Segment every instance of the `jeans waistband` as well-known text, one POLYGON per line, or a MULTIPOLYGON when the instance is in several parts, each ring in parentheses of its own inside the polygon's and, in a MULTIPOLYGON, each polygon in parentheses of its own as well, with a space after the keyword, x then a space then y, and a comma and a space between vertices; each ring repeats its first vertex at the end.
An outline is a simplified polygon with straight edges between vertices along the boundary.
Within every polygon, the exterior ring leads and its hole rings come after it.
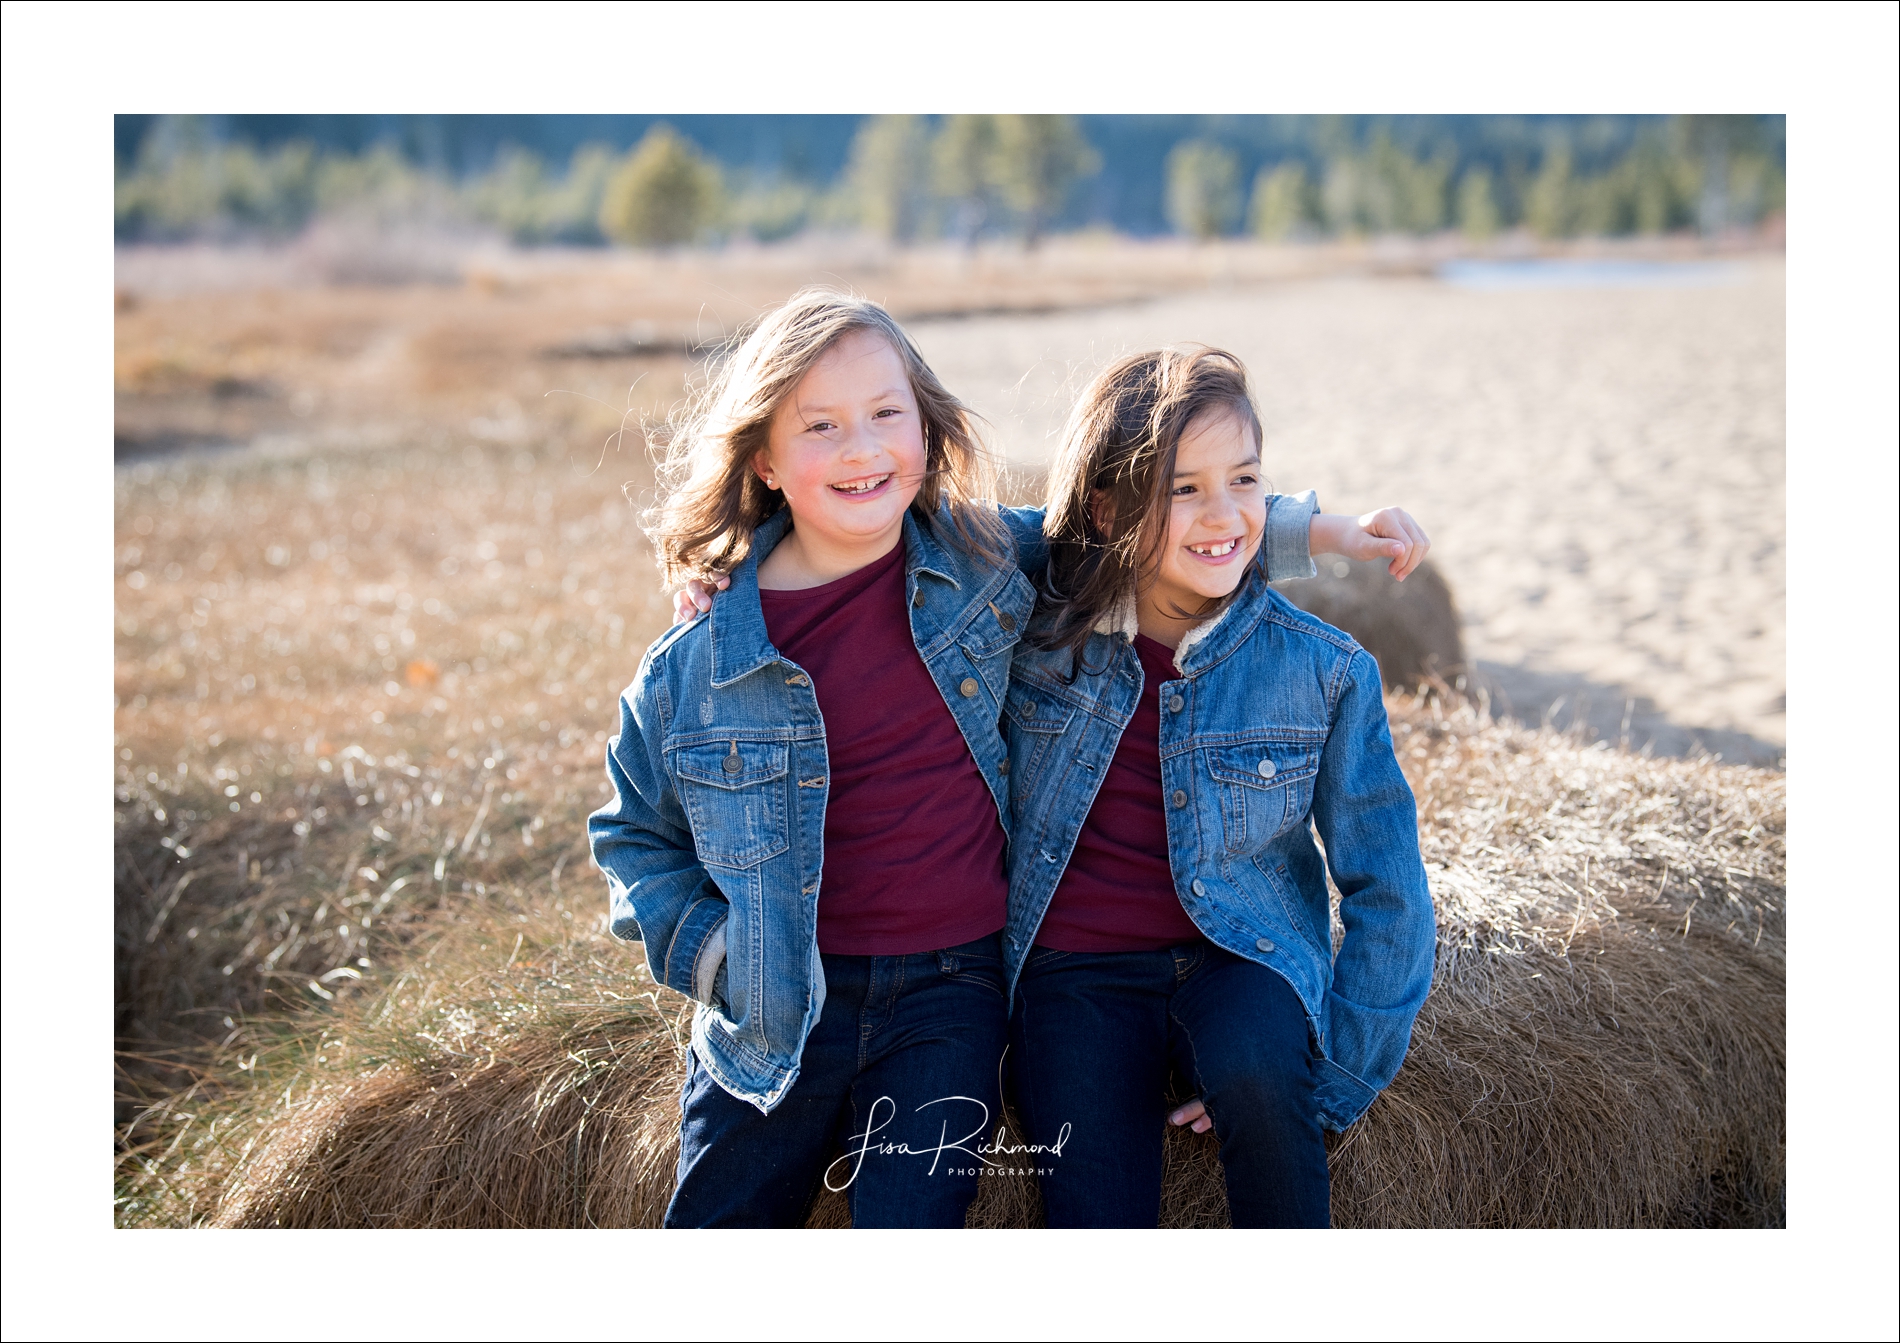
POLYGON ((1002 928, 988 935, 950 947, 929 949, 910 953, 887 955, 850 955, 826 953, 821 956, 824 963, 863 964, 880 961, 897 961, 915 958, 934 959, 944 954, 961 955, 988 955, 1000 959, 1002 955, 1002 928))

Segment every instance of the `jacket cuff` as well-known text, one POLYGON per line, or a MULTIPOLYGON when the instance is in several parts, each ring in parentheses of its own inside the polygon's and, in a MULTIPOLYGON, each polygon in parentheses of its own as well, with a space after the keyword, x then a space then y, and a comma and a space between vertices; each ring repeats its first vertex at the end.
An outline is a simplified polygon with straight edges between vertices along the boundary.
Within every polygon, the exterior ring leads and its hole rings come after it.
POLYGON ((717 1005, 724 980, 723 971, 725 966, 727 921, 723 919, 704 940, 696 958, 693 972, 694 986, 694 998, 703 1003, 717 1005))
POLYGON ((1365 1113, 1379 1093, 1356 1076, 1329 1059, 1319 1058, 1314 1064, 1317 1077, 1316 1102, 1322 1126, 1330 1131, 1342 1132, 1365 1113))
POLYGON ((1275 496, 1270 505, 1263 544, 1267 580, 1273 582, 1315 577, 1318 572, 1310 554, 1310 531, 1312 518, 1319 510, 1315 491, 1309 490, 1299 494, 1275 496))
POLYGON ((698 972, 712 939, 717 937, 719 946, 710 968, 716 968, 718 959, 723 957, 725 927, 729 909, 727 902, 721 898, 701 898, 688 908, 676 928, 663 958, 664 964, 653 967, 656 975, 667 987, 702 1002, 698 972))

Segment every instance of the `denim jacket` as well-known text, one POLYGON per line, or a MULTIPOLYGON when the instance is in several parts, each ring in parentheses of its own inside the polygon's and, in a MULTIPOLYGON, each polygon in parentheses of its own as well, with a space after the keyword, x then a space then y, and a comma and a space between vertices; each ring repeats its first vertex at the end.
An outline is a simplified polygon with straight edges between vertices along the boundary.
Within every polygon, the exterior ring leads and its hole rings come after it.
MULTIPOLYGON (((803 1043, 825 1002, 824 976, 816 938, 829 767, 824 726, 810 677, 773 647, 767 634, 757 580, 758 565, 785 534, 790 516, 782 511, 756 529, 749 552, 708 614, 670 630, 651 646, 620 702, 620 730, 607 746, 607 771, 615 798, 588 818, 592 856, 609 881, 611 931, 619 938, 642 941, 653 979, 698 1001, 690 1036, 697 1057, 724 1089, 770 1113, 796 1080, 803 1043)), ((1009 758, 1000 723, 1013 652, 1033 610, 1032 575, 1047 562, 1040 509, 1003 509, 1013 557, 989 566, 906 515, 903 526, 907 604, 915 645, 992 791, 1006 835, 1010 827, 1009 758)), ((1287 577, 1310 571, 1307 534, 1315 504, 1311 495, 1274 498, 1267 539, 1287 577)))
MULTIPOLYGON (((1352 638, 1292 606, 1254 571, 1223 615, 1190 631, 1175 654, 1178 677, 1161 685, 1161 759, 1170 864, 1182 906, 1209 941, 1282 974, 1304 1003, 1318 1057, 1320 1115, 1325 1126, 1340 1131, 1359 1117, 1397 1072, 1431 980, 1435 935, 1433 909, 1417 841, 1415 801, 1393 755, 1376 663, 1352 638), (1335 957, 1330 932, 1327 865, 1342 896, 1343 943, 1335 957)), ((1131 599, 1091 635, 1072 682, 1070 652, 1017 649, 1006 708, 1016 826, 1010 859, 1010 915, 1005 941, 1012 990, 1143 687, 1143 670, 1133 647, 1134 607, 1131 599)))

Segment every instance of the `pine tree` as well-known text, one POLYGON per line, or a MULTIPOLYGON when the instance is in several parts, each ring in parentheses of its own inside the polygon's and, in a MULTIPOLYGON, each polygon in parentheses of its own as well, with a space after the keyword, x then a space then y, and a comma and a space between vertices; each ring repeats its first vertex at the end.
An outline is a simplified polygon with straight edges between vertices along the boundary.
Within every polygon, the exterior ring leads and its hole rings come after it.
POLYGON ((1233 231, 1241 208, 1238 159, 1231 151, 1213 142, 1195 140, 1178 143, 1168 156, 1166 167, 1166 203, 1168 218, 1176 231, 1203 240, 1233 231))
POLYGON ((652 127, 609 180, 600 209, 600 228, 610 239, 627 245, 665 247, 694 241, 718 221, 722 185, 716 167, 700 155, 694 147, 664 122, 652 127))
POLYGON ((1459 227, 1471 238, 1481 240, 1497 233, 1501 220, 1493 190, 1490 171, 1482 167, 1467 169, 1458 186, 1457 220, 1459 227))
POLYGON ((1060 213, 1076 183, 1100 171, 1101 158, 1083 137, 1073 117, 1057 115, 1006 115, 997 117, 990 176, 1001 197, 1015 212, 1027 247, 1034 249, 1049 222, 1060 213))
POLYGON ((921 228, 929 202, 928 180, 929 138, 922 119, 910 115, 872 116, 861 126, 853 140, 846 175, 847 194, 860 222, 881 236, 900 243, 912 240, 921 228))
POLYGON ((1269 170, 1264 168, 1256 176, 1250 212, 1251 232, 1264 239, 1277 241, 1288 238, 1310 223, 1314 215, 1313 192, 1304 166, 1296 162, 1284 162, 1269 170))
POLYGON ((932 146, 933 182, 937 195, 951 205, 952 215, 948 232, 972 248, 981 229, 995 212, 999 118, 988 114, 960 114, 947 117, 932 146))

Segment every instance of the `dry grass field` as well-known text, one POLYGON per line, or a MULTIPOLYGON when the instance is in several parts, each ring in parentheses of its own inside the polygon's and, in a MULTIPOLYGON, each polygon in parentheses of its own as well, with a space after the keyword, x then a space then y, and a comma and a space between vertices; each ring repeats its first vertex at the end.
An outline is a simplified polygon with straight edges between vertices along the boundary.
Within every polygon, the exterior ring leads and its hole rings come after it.
MULTIPOLYGON (((810 277, 857 285, 934 331, 1178 293, 1373 264, 1368 255, 1155 247, 1135 259, 1082 240, 1031 257, 942 254, 475 260, 450 284, 318 286, 263 261, 241 285, 209 281, 179 257, 127 256, 120 266, 116 536, 117 1217, 121 1224, 651 1225, 663 1200, 683 1001, 646 980, 636 951, 605 936, 603 886, 587 860, 583 817, 605 795, 600 760, 615 697, 669 616, 633 513, 652 482, 637 427, 679 399, 700 344, 810 277)), ((1439 984, 1400 1082, 1334 1155, 1341 1224, 1759 1224, 1780 1218, 1782 775, 1708 760, 1656 760, 1492 722, 1475 707, 1402 701, 1392 707, 1402 758, 1416 786, 1442 926, 1439 984)), ((1181 1138, 1171 1208, 1183 1224, 1224 1217, 1203 1149, 1181 1138)), ((1001 1180, 976 1213, 986 1225, 1033 1220, 1024 1190, 1001 1180)))

